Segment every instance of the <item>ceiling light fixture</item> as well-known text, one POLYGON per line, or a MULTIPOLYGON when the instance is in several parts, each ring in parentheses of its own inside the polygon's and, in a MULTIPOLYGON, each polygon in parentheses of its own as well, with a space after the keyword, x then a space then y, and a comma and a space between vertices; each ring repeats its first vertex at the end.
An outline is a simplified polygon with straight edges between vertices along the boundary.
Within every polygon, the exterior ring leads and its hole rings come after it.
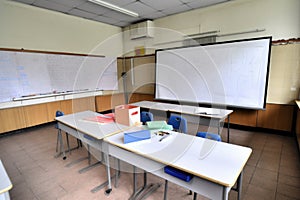
POLYGON ((120 7, 110 3, 100 0, 87 0, 90 2, 100 5, 113 10, 116 11, 120 12, 127 15, 134 17, 139 17, 139 14, 126 9, 120 7))

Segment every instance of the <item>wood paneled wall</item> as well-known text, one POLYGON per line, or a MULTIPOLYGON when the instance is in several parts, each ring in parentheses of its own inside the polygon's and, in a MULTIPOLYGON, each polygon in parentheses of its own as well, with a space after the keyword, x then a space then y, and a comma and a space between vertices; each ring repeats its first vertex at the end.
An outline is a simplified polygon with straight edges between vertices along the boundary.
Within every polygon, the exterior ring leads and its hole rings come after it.
POLYGON ((34 126, 54 121, 55 119, 55 114, 57 110, 61 110, 66 114, 88 110, 95 111, 95 97, 84 97, 86 98, 81 98, 70 100, 59 101, 40 104, 31 105, 19 107, 3 109, 0 110, 0 118, 1 122, 0 127, 0 133, 3 133, 20 129, 34 126))

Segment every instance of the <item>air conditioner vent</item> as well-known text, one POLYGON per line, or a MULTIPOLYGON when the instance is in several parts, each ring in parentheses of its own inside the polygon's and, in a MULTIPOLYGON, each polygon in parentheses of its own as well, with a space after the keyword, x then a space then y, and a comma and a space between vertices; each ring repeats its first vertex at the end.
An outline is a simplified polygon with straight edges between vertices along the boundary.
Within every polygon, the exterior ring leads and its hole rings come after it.
POLYGON ((154 37, 154 35, 153 22, 149 20, 135 24, 130 25, 130 37, 132 40, 140 38, 145 38, 154 37))

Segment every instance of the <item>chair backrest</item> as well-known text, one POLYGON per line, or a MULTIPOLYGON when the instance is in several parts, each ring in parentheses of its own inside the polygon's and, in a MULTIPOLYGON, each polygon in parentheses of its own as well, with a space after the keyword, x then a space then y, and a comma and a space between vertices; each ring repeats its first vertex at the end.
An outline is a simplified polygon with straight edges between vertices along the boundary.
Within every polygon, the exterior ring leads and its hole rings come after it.
POLYGON ((209 139, 217 141, 221 141, 221 139, 220 135, 214 133, 202 132, 197 132, 196 136, 209 139))
POLYGON ((176 132, 177 131, 184 133, 187 133, 187 120, 184 118, 180 116, 176 115, 171 115, 168 121, 168 124, 173 126, 173 128, 176 132))
MULTIPOLYGON (((58 117, 62 116, 65 114, 63 112, 58 110, 58 112, 57 110, 55 116, 58 117)), ((56 128, 58 129, 58 125, 56 122, 55 127, 56 128)))
POLYGON ((153 114, 150 112, 143 111, 142 113, 141 111, 141 121, 144 125, 147 121, 153 121, 153 114))
POLYGON ((56 117, 59 117, 64 115, 64 113, 63 112, 58 110, 57 112, 56 110, 56 117))

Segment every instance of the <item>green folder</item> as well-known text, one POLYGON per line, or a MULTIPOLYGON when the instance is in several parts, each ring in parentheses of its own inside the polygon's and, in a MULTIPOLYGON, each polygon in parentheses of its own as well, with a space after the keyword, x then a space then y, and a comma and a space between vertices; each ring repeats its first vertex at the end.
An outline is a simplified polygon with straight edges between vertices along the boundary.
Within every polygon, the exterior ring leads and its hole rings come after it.
POLYGON ((165 122, 167 121, 148 121, 147 123, 146 121, 147 128, 150 129, 158 129, 169 130, 173 130, 173 129, 172 125, 169 125, 165 122))

